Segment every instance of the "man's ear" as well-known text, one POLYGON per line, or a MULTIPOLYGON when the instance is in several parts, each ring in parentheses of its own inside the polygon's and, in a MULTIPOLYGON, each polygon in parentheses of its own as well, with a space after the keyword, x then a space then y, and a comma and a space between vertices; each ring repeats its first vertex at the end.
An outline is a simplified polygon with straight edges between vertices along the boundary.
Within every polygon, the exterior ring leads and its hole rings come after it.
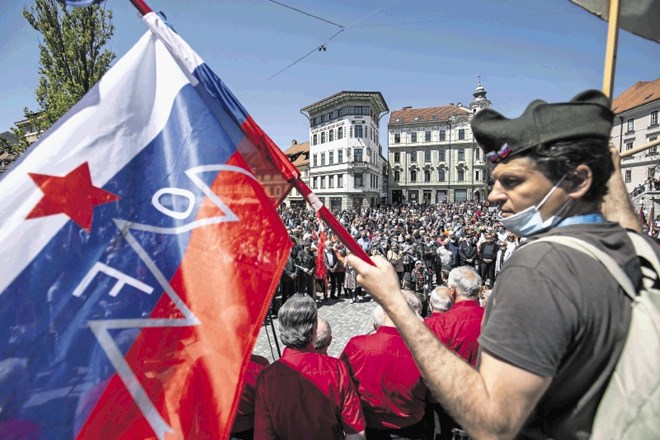
POLYGON ((581 164, 576 167, 567 180, 567 186, 566 191, 570 197, 577 200, 583 198, 590 189, 593 183, 593 175, 590 167, 585 164, 581 164))

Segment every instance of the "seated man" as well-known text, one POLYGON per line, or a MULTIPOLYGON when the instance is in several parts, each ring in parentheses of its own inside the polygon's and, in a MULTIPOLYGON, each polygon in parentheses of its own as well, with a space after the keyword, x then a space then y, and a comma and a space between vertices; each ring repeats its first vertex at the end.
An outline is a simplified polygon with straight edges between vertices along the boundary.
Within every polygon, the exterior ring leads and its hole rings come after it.
POLYGON ((315 301, 308 296, 294 295, 280 309, 278 314, 281 341, 286 347, 281 358, 263 370, 257 379, 254 433, 256 440, 284 438, 291 440, 300 439, 364 439, 365 421, 358 396, 345 364, 338 359, 316 353, 313 345, 317 327, 317 309, 315 301))
MULTIPOLYGON (((394 325, 379 305, 374 311, 374 325, 377 333, 353 337, 349 341, 340 357, 348 366, 358 391, 367 423, 367 435, 369 439, 390 439, 392 434, 402 439, 424 439, 424 427, 423 418, 425 410, 425 400, 427 389, 422 379, 411 353, 394 325)), ((422 306, 413 291, 403 291, 410 308, 419 316, 422 306)))

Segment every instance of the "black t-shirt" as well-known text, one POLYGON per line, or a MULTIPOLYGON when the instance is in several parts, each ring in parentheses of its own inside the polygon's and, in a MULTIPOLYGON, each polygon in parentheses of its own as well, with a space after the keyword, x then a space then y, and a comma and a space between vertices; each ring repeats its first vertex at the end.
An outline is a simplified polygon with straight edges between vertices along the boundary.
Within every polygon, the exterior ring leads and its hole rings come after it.
POLYGON ((588 438, 597 407, 623 346, 630 320, 630 301, 614 279, 601 263, 578 251, 553 243, 533 243, 534 238, 557 234, 575 236, 595 245, 615 259, 637 287, 641 279, 638 260, 624 229, 614 222, 565 226, 531 238, 513 254, 503 267, 487 306, 483 328, 479 343, 484 351, 495 357, 539 376, 553 378, 548 389, 518 438, 548 438, 563 439, 588 438))

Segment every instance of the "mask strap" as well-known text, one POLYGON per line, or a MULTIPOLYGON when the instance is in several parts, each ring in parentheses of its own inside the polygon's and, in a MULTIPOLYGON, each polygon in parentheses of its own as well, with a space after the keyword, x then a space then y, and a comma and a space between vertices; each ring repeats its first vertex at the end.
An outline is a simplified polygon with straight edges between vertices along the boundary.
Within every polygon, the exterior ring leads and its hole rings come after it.
POLYGON ((549 198, 553 193, 556 190, 566 177, 566 175, 563 175, 556 184, 555 184, 538 205, 536 205, 537 209, 541 208, 541 207, 549 198))

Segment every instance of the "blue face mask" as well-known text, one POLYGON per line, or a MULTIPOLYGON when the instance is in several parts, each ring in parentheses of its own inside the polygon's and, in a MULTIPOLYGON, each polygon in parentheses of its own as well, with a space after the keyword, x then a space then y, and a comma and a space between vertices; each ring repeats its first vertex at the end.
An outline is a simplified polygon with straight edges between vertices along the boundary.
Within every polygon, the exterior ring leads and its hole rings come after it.
POLYGON ((533 205, 522 211, 506 218, 498 216, 498 221, 503 224, 506 229, 521 237, 527 237, 555 226, 562 220, 561 214, 564 212, 571 200, 570 197, 556 213, 549 218, 543 221, 539 210, 557 188, 562 182, 566 176, 563 176, 551 189, 541 201, 538 205, 533 205))

